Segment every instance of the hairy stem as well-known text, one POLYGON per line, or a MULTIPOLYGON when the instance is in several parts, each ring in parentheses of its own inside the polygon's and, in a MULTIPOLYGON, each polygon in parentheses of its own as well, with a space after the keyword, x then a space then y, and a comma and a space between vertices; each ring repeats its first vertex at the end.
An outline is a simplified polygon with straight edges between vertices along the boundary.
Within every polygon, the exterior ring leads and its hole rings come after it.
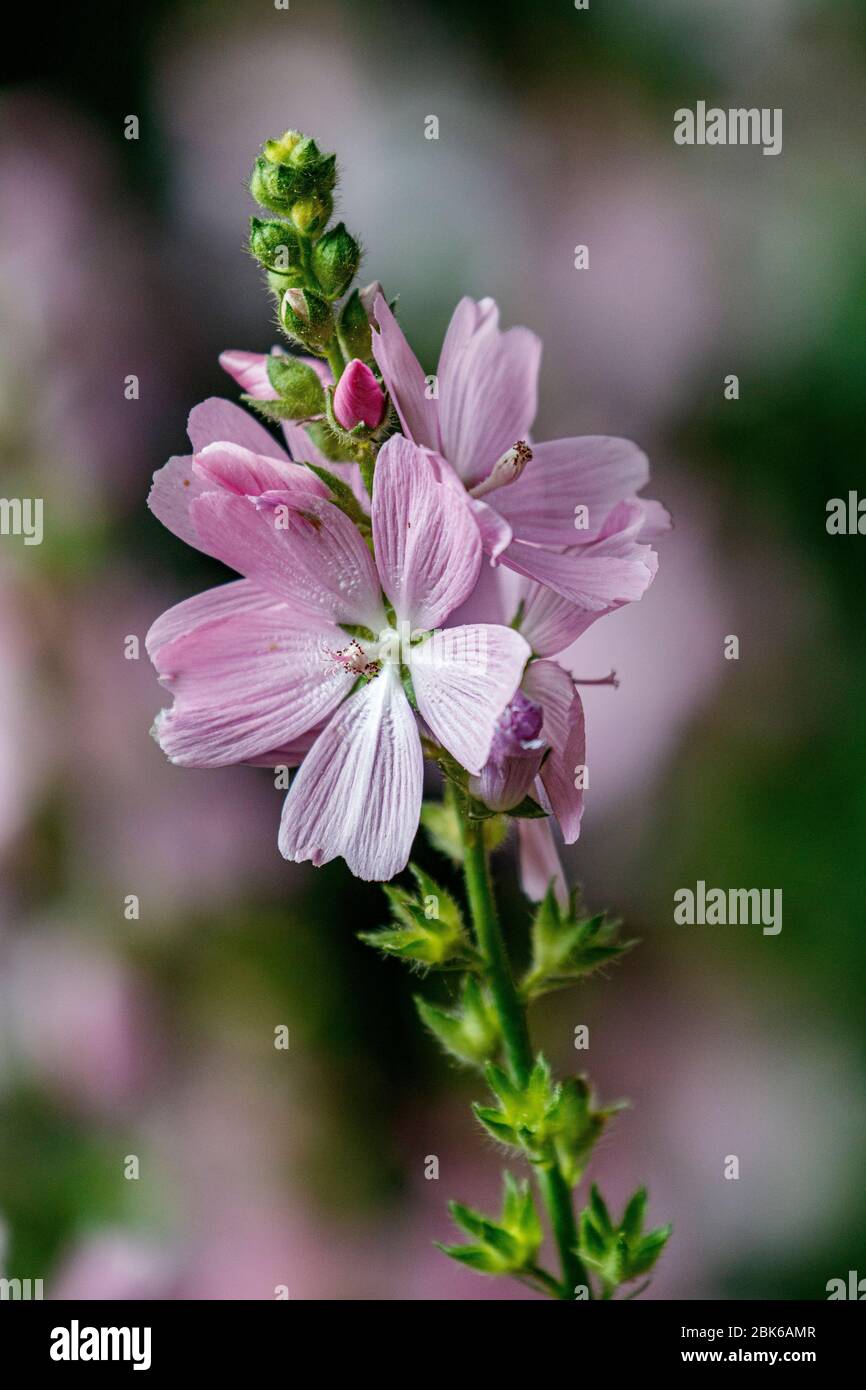
POLYGON ((484 959, 488 983, 499 1021, 507 1062, 514 1081, 523 1087, 533 1067, 533 1057, 524 1008, 516 990, 504 941, 498 920, 490 878, 482 822, 470 822, 467 817, 463 822, 466 888, 478 946, 484 959))
POLYGON ((335 386, 339 380, 345 366, 345 360, 340 346, 335 336, 326 352, 326 358, 331 369, 335 386))
MULTIPOLYGON (((464 867, 467 892, 477 943, 484 962, 486 979, 499 1022, 508 1069, 515 1083, 524 1087, 533 1068, 533 1055, 524 1006, 514 982, 506 947, 497 915, 489 869, 483 822, 474 822, 464 815, 462 820, 465 855, 464 867)), ((555 1159, 544 1165, 535 1165, 536 1177, 560 1258, 563 1282, 558 1297, 571 1299, 575 1285, 589 1283, 577 1252, 577 1236, 571 1192, 555 1159)))

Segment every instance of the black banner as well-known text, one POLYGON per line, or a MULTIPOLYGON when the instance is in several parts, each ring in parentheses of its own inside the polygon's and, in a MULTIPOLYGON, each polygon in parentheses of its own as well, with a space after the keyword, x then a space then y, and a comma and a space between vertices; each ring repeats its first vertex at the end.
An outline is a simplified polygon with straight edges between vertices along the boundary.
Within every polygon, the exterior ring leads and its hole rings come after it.
MULTIPOLYGON (((383 1325, 376 1307, 364 1304, 366 1323, 345 1340, 345 1319, 358 1317, 351 1304, 314 1305, 299 1302, 249 1303, 78 1303, 0 1302, 0 1343, 5 1367, 62 1377, 99 1375, 100 1371, 157 1376, 189 1371, 199 1376, 245 1374, 265 1364, 281 1365, 288 1381, 321 1349, 323 1370, 332 1376, 342 1346, 357 1373, 362 1346, 374 1340, 378 1359, 392 1341, 401 1347, 402 1375, 412 1374, 412 1361, 405 1342, 414 1334, 429 1338, 431 1313, 417 1312, 428 1321, 418 1326, 408 1308, 400 1325, 391 1313, 383 1325), (341 1332, 323 1342, 320 1315, 341 1332)), ((856 1309, 834 1302, 672 1302, 578 1303, 547 1307, 567 1324, 569 1371, 578 1377, 582 1368, 606 1366, 619 1372, 633 1368, 646 1375, 676 1367, 803 1366, 826 1373, 857 1362, 863 1323, 856 1309)), ((471 1302, 454 1325, 454 1304, 446 1311, 464 1372, 476 1345, 479 1357, 490 1358, 500 1311, 508 1310, 507 1345, 530 1352, 511 1303, 485 1314, 481 1303, 471 1302)), ((447 1354, 440 1320, 436 1351, 447 1354)), ((532 1313, 523 1331, 537 1330, 532 1313)))

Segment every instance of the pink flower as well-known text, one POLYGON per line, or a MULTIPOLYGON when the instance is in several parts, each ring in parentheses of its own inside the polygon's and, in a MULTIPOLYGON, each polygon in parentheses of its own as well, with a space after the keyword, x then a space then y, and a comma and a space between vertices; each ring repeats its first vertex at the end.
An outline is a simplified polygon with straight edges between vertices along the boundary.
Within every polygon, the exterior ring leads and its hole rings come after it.
POLYGON ((530 445, 526 443, 536 410, 541 341, 525 327, 499 331, 497 306, 491 299, 459 301, 443 343, 434 392, 385 300, 380 295, 375 306, 374 354, 407 436, 441 455, 469 492, 487 555, 545 585, 578 610, 584 626, 624 603, 641 598, 655 573, 655 558, 646 541, 664 527, 668 516, 658 503, 637 503, 637 493, 648 482, 649 470, 645 454, 628 440, 601 436, 578 437, 530 445), (632 526, 632 514, 617 509, 633 499, 647 526, 632 526), (616 522, 625 523, 625 531, 617 538, 616 522))
POLYGON ((148 500, 149 507, 166 527, 185 542, 209 554, 198 534, 192 515, 192 507, 197 498, 210 491, 224 489, 236 495, 259 495, 268 490, 295 485, 323 497, 329 495, 325 485, 308 469, 293 463, 271 434, 248 413, 229 401, 212 397, 194 408, 189 416, 188 433, 193 449, 192 455, 175 456, 155 474, 148 500))
POLYGON ((580 698, 571 676, 553 661, 533 661, 527 666, 521 686, 499 720, 487 763, 478 777, 469 779, 471 792, 496 811, 506 811, 518 805, 531 792, 543 808, 558 819, 567 844, 578 838, 583 806, 583 790, 575 786, 577 769, 585 763, 584 715, 580 698))
MULTIPOLYGON (((244 575, 244 579, 189 599, 161 617, 147 635, 148 652, 176 703, 157 720, 157 737, 171 759, 187 766, 211 766, 244 761, 304 761, 284 804, 279 843, 285 858, 322 864, 341 854, 359 878, 388 879, 405 867, 419 822, 424 761, 415 713, 402 683, 408 673, 417 710, 430 734, 470 773, 480 774, 489 756, 499 716, 517 689, 530 647, 515 630, 485 623, 438 630, 474 587, 481 563, 481 539, 462 493, 441 481, 425 451, 396 435, 379 452, 372 510, 375 563, 359 530, 328 498, 309 470, 224 442, 207 445, 182 469, 174 459, 157 476, 150 504, 179 534, 244 575)), ((193 442, 203 437, 191 420, 193 442)))
MULTIPOLYGON (((584 806, 586 754, 585 721, 582 702, 572 674, 550 658, 567 649, 593 619, 550 589, 508 570, 497 569, 478 585, 465 609, 480 618, 513 626, 529 643, 534 659, 527 666, 519 691, 500 719, 487 764, 479 777, 470 779, 470 790, 494 810, 513 809, 529 794, 548 815, 548 819, 518 819, 521 880, 527 897, 540 901, 553 879, 558 899, 565 905, 569 895, 551 827, 557 821, 566 845, 574 843, 579 835, 584 806)), ((624 514, 612 518, 618 545, 626 545, 628 528, 645 525, 641 503, 620 504, 624 514)), ((603 549, 607 541, 602 537, 586 549, 603 549)))
MULTIPOLYGON (((509 811, 530 796, 548 816, 557 819, 566 844, 574 843, 579 835, 584 806, 583 778, 577 775, 586 760, 584 709, 572 677, 554 661, 536 660, 527 665, 521 686, 499 720, 487 763, 479 776, 469 778, 470 791, 494 811, 509 811)), ((561 902, 567 901, 566 880, 557 855, 550 820, 518 818, 521 879, 528 898, 540 901, 553 878, 561 902)))
MULTIPOLYGON (((354 463, 341 463, 329 460, 313 441, 304 425, 294 420, 284 420, 281 425, 291 459, 322 467, 342 478, 351 486, 359 503, 365 510, 369 510, 369 497, 364 486, 358 465, 354 463)), ((219 355, 220 365, 242 388, 247 395, 260 400, 274 400, 278 397, 268 377, 267 368, 268 355, 228 349, 219 355)), ((316 357, 302 357, 301 360, 315 370, 323 386, 332 385, 332 375, 326 363, 316 357)), ((273 354, 280 354, 282 350, 274 347, 273 354)))
POLYGON ((385 407, 384 394, 370 368, 358 359, 354 359, 347 364, 334 393, 333 407, 336 420, 348 431, 361 423, 374 430, 382 423, 385 407))

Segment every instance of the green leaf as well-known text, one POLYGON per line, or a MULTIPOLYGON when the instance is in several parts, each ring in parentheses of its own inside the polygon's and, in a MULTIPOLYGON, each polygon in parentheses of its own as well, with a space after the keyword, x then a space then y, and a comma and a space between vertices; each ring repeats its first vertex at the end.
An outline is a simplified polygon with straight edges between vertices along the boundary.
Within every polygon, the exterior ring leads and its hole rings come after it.
POLYGON ((266 360, 266 368, 269 381, 283 404, 291 407, 292 417, 299 419, 323 414, 325 406, 324 392, 319 376, 309 364, 290 354, 269 354, 266 360))
POLYGON ((454 798, 447 795, 442 802, 427 801, 423 803, 421 813, 421 823, 434 847, 444 856, 457 866, 462 866, 464 859, 464 850, 459 813, 454 798))
POLYGON ((325 421, 314 421, 306 426, 306 432, 317 449, 328 459, 333 462, 354 462, 354 452, 342 440, 337 437, 325 421))
POLYGON ((445 1254, 483 1273, 512 1274, 533 1268, 544 1236, 528 1181, 517 1183, 507 1171, 503 1176, 503 1193, 502 1212, 499 1220, 494 1220, 475 1210, 457 1202, 450 1202, 449 1208, 452 1219, 476 1243, 458 1246, 437 1245, 445 1254))
POLYGON ((555 1117, 555 1132, 553 1142, 560 1168, 567 1182, 573 1187, 581 1180, 591 1153, 609 1119, 623 1107, 624 1102, 616 1102, 604 1107, 596 1108, 593 1094, 586 1077, 580 1076, 566 1079, 561 1083, 559 1100, 555 1117))
POLYGON ((359 933, 360 939, 389 955, 393 955, 430 968, 453 968, 457 965, 469 965, 475 962, 476 954, 467 937, 456 899, 416 866, 411 867, 419 891, 416 895, 398 885, 382 884, 398 927, 359 933))
POLYGON ((464 925, 461 911, 454 897, 437 883, 416 864, 410 863, 409 868, 415 879, 422 900, 447 932, 456 937, 461 937, 464 932, 464 925))
POLYGON ((579 1220, 579 1253, 586 1264, 601 1280, 605 1299, 611 1297, 618 1287, 648 1273, 656 1263, 670 1236, 672 1228, 668 1225, 656 1228, 644 1235, 642 1231, 648 1193, 642 1188, 637 1190, 627 1204, 620 1222, 615 1226, 597 1186, 593 1185, 587 1207, 582 1211, 579 1220))
POLYGON ((549 818, 549 814, 528 794, 516 807, 509 808, 506 814, 510 817, 516 818, 537 819, 549 818))
POLYGON ((516 1148, 522 1147, 515 1130, 504 1118, 501 1111, 495 1109, 474 1104, 472 1108, 476 1117, 483 1126, 497 1142, 516 1148))
POLYGON ((501 1066, 490 1063, 485 1069, 485 1075, 491 1090, 499 1103, 499 1109, 475 1107, 478 1118, 495 1137, 522 1150, 532 1163, 551 1159, 550 1146, 557 1129, 556 1116, 561 1097, 561 1088, 552 1081, 548 1064, 543 1057, 538 1057, 525 1087, 515 1084, 501 1066))
POLYGON ((643 1226, 648 1198, 646 1187, 641 1187, 635 1192, 625 1208, 621 1224, 621 1230, 628 1240, 632 1240, 639 1236, 643 1226))
POLYGON ((241 394, 241 400, 269 422, 282 422, 286 420, 294 420, 298 417, 291 403, 278 399, 261 399, 245 394, 241 394))
POLYGON ((437 1241, 433 1244, 443 1253, 450 1258, 480 1273, 495 1274, 504 1273, 499 1260, 497 1256, 482 1247, 465 1245, 449 1246, 437 1241))
POLYGON ((629 1261, 627 1279, 634 1279, 646 1273, 654 1266, 661 1254, 672 1232, 672 1225, 669 1223, 650 1232, 636 1245, 629 1261))
POLYGON ((606 1237, 613 1235, 613 1228, 607 1207, 596 1184, 592 1184, 590 1192, 589 1210, 596 1228, 606 1237))
POLYGON ((334 504, 362 529, 369 531, 371 526, 370 516, 365 512, 351 488, 344 480, 320 465, 306 462, 305 466, 318 476, 330 490, 334 504))
POLYGON ((580 979, 632 948, 635 941, 617 941, 618 923, 607 919, 603 913, 586 918, 577 918, 575 898, 565 910, 559 905, 552 881, 543 900, 536 911, 531 930, 532 964, 521 986, 526 998, 532 999, 580 979))
POLYGON ((448 1053, 465 1063, 480 1066, 497 1051, 501 1041, 497 1016, 486 995, 472 976, 467 974, 463 984, 459 1008, 455 1010, 442 1009, 417 996, 415 1002, 422 1021, 448 1053))

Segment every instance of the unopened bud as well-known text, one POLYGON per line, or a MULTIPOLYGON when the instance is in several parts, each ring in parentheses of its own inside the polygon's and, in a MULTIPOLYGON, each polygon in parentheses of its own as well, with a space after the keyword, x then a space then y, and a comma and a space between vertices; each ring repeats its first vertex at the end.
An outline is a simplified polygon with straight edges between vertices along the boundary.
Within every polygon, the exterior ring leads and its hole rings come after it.
POLYGON ((267 141, 255 163, 249 187, 254 198, 264 206, 277 213, 287 213, 295 202, 316 195, 322 198, 333 189, 336 181, 336 155, 322 155, 314 140, 295 131, 288 131, 280 139, 267 141))
POLYGON ((314 247, 312 255, 312 268, 327 299, 336 299, 343 295, 357 272, 361 256, 360 247, 341 222, 324 234, 314 247))
POLYGON ((294 150, 308 138, 298 131, 288 130, 279 139, 266 141, 263 147, 263 156, 272 162, 281 164, 288 163, 294 150))
POLYGON ((283 275, 291 275, 302 270, 300 245, 296 231, 287 222, 274 220, 264 220, 253 217, 250 220, 250 233, 249 246, 251 254, 268 270, 283 275))
POLYGON ((283 355, 272 355, 267 358, 267 374, 270 382, 285 409, 286 418, 303 418, 322 414, 324 410, 324 394, 320 378, 313 367, 295 357, 283 355))
POLYGON ((294 339, 314 352, 321 353, 331 341, 334 331, 333 313, 328 303, 318 295, 308 290, 290 287, 286 292, 281 303, 281 321, 287 333, 294 339))
POLYGON ((512 484, 520 478, 527 464, 532 458, 532 451, 524 441, 520 440, 502 455, 486 478, 470 490, 470 495, 476 498, 480 498, 497 489, 512 484))
POLYGON ((293 225, 302 236, 315 237, 323 232, 333 212, 333 200, 329 194, 316 193, 293 201, 289 209, 293 225))
POLYGON ((385 408, 385 399, 383 391, 369 367, 356 359, 348 363, 335 389, 333 403, 334 417, 345 430, 352 430, 360 423, 374 430, 381 424, 385 408))

